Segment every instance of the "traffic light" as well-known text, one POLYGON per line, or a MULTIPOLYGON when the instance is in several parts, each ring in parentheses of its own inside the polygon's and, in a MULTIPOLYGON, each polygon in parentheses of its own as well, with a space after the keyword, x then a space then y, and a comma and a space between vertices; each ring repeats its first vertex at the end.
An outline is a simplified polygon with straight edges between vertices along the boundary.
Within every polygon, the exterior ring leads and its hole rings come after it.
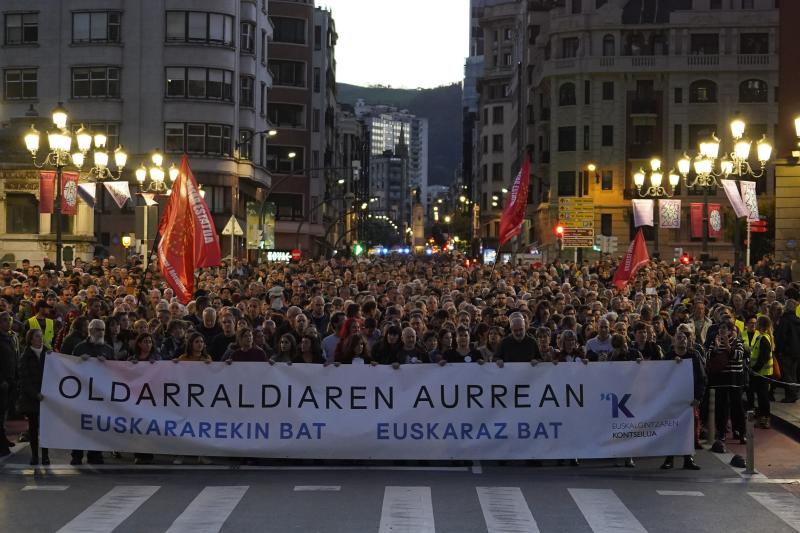
POLYGON ((759 220, 750 221, 750 229, 751 233, 766 233, 768 228, 768 221, 764 219, 759 220))
POLYGON ((352 247, 352 249, 353 255, 357 257, 363 254, 364 250, 364 249, 363 245, 359 242, 355 242, 352 247))
POLYGON ((555 233, 558 238, 562 238, 564 234, 564 226, 560 224, 555 227, 555 233))
POLYGON ((683 253, 680 259, 681 264, 685 265, 689 265, 692 261, 692 259, 688 253, 683 253))
POLYGON ((556 244, 559 251, 563 249, 564 226, 559 223, 554 229, 556 237, 556 244))

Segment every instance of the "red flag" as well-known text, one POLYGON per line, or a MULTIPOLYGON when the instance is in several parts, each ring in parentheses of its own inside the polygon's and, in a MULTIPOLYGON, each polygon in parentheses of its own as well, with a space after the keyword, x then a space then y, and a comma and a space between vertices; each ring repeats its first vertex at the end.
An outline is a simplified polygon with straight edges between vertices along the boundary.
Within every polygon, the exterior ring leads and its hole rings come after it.
POLYGON ((690 203, 691 223, 691 234, 692 238, 703 238, 703 203, 690 203))
POLYGON ((623 260, 618 266, 613 279, 614 284, 620 291, 632 279, 638 269, 649 261, 649 256, 641 227, 630 245, 623 260))
POLYGON ((40 188, 39 211, 40 214, 48 214, 53 213, 55 184, 55 173, 51 171, 40 172, 40 188))
POLYGON ((720 204, 716 203, 708 203, 708 232, 709 238, 717 239, 722 237, 722 213, 720 204))
POLYGON ((197 183, 189 167, 188 157, 184 154, 179 175, 174 184, 166 208, 159 225, 161 239, 158 245, 158 258, 162 273, 180 301, 185 304, 191 299, 194 291, 194 271, 199 268, 220 265, 221 255, 218 236, 209 209, 199 192, 197 183))
POLYGON ((499 244, 502 245, 519 234, 524 220, 527 206, 528 191, 529 185, 529 158, 525 153, 523 165, 515 179, 514 183, 505 204, 500 222, 499 237, 499 244))
POLYGON ((61 213, 67 215, 77 215, 78 191, 78 174, 73 172, 62 172, 61 213))

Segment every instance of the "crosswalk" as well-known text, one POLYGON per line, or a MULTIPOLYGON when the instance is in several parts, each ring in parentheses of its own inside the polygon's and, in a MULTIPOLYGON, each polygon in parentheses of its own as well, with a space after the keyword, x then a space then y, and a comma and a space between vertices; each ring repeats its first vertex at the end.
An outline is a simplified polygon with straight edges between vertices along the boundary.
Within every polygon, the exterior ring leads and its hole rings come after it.
MULTIPOLYGON (((320 493, 317 498, 335 499, 336 505, 344 507, 355 499, 363 504, 358 509, 348 510, 348 515, 361 513, 359 526, 349 531, 388 533, 431 533, 454 530, 442 517, 469 520, 469 531, 485 531, 489 533, 539 533, 545 531, 590 531, 594 533, 643 533, 674 530, 651 522, 649 531, 647 508, 631 491, 618 492, 608 488, 556 488, 543 499, 535 492, 524 493, 521 487, 495 486, 465 487, 456 500, 446 491, 426 486, 384 486, 380 508, 370 508, 360 489, 343 485, 296 485, 293 492, 320 493), (554 528, 553 517, 555 512, 562 516, 568 514, 579 520, 569 528, 562 524, 554 528)), ((251 519, 269 515, 257 487, 242 485, 196 487, 171 515, 153 517, 149 507, 167 500, 170 488, 157 485, 117 485, 101 495, 58 529, 57 533, 106 533, 137 530, 136 521, 147 515, 149 530, 170 533, 215 533, 238 530, 237 524, 231 524, 237 514, 247 514, 251 519), (163 520, 164 524, 154 526, 154 521, 163 520)), ((785 491, 748 492, 742 494, 743 499, 756 502, 773 516, 770 520, 782 522, 785 530, 800 532, 800 499, 785 491)), ((651 496, 666 505, 675 498, 706 495, 702 491, 650 490, 651 496)), ((54 498, 68 493, 69 485, 25 485, 19 492, 42 491, 54 498)), ((681 499, 681 508, 690 505, 702 506, 706 498, 681 499)), ((281 531, 278 526, 266 531, 281 531)), ((319 517, 322 523, 331 518, 319 517)))

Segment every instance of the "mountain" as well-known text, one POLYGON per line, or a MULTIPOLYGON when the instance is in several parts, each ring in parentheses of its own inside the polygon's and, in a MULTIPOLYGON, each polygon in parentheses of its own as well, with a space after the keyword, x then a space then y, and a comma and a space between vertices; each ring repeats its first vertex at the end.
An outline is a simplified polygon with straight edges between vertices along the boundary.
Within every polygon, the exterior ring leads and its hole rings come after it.
POLYGON ((403 109, 407 109, 418 117, 427 118, 429 123, 429 154, 428 163, 429 185, 449 185, 452 181, 456 171, 459 167, 461 159, 462 107, 462 89, 460 83, 456 83, 431 89, 399 89, 381 86, 364 87, 342 83, 337 83, 337 98, 339 102, 355 105, 357 99, 363 99, 368 104, 380 104, 393 106, 403 109))

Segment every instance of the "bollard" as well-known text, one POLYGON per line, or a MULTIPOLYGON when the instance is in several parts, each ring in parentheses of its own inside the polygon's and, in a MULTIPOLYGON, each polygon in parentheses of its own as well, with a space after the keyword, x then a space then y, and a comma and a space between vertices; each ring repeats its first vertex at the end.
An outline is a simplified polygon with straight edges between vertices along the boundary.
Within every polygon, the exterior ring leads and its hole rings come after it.
POLYGON ((715 388, 709 389, 708 406, 707 435, 707 442, 713 444, 716 439, 716 431, 715 408, 715 388))
POLYGON ((754 437, 755 417, 755 413, 753 410, 749 410, 746 415, 746 435, 747 439, 746 452, 746 468, 744 473, 751 475, 756 473, 755 467, 754 452, 755 441, 754 437))

